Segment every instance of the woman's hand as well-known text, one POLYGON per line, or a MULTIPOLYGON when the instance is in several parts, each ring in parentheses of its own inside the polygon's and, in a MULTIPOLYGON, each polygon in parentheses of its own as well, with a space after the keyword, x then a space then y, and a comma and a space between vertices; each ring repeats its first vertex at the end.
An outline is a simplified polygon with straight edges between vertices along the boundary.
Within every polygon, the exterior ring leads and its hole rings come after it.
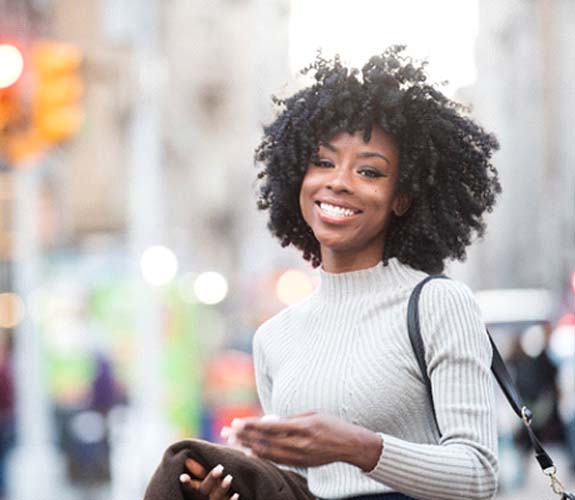
POLYGON ((231 430, 239 445, 250 450, 253 455, 281 464, 303 467, 318 466, 338 461, 347 462, 368 471, 374 468, 382 451, 382 440, 378 435, 364 428, 337 418, 313 413, 308 413, 291 417, 278 419, 264 418, 247 418, 234 420, 231 430))
POLYGON ((210 500, 238 500, 240 496, 236 493, 229 497, 229 491, 233 477, 230 475, 224 475, 224 466, 218 465, 208 472, 199 462, 191 459, 186 459, 185 465, 190 474, 183 473, 179 479, 183 486, 184 490, 190 492, 197 491, 203 494, 210 500))

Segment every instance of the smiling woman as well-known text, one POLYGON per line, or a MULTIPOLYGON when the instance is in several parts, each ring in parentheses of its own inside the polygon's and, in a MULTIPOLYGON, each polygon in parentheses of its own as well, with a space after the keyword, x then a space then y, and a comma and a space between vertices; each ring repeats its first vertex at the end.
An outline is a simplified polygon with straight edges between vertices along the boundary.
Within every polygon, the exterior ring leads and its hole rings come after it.
MULTIPOLYGON (((263 168, 260 174, 259 209, 269 210, 269 228, 284 246, 293 244, 314 267, 320 266, 321 285, 310 297, 285 309, 262 325, 255 334, 253 348, 259 399, 267 418, 237 420, 227 432, 228 438, 248 451, 253 460, 264 459, 286 466, 304 480, 311 499, 489 499, 495 494, 497 482, 497 440, 490 369, 491 349, 476 301, 468 287, 453 280, 432 280, 420 295, 419 313, 433 404, 410 345, 406 318, 409 299, 415 287, 431 274, 442 272, 446 258, 463 258, 472 237, 484 231, 483 213, 491 210, 500 187, 490 157, 498 142, 464 114, 464 110, 427 83, 425 69, 403 54, 402 47, 392 47, 372 58, 360 71, 320 57, 304 71, 312 74, 316 83, 284 100, 277 100, 281 113, 264 131, 264 138, 255 155, 263 168)), ((234 463, 221 463, 210 469, 191 459, 182 480, 188 492, 201 492, 213 500, 233 498, 250 474, 233 479, 225 472, 233 469, 234 463)))
POLYGON ((399 153, 394 140, 379 127, 374 127, 367 142, 360 131, 353 134, 343 132, 338 134, 329 142, 321 143, 317 157, 310 163, 302 181, 299 202, 303 218, 319 242, 324 271, 339 272, 370 267, 380 262, 383 253, 386 229, 393 214, 404 215, 409 203, 408 197, 396 191, 396 185, 399 172, 399 153))

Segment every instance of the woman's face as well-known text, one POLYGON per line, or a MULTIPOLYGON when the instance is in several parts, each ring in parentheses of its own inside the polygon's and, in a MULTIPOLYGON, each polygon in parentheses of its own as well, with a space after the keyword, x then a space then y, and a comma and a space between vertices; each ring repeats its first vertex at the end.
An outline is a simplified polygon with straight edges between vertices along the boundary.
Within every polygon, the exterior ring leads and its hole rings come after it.
POLYGON ((399 152, 394 140, 379 127, 374 127, 369 142, 363 141, 363 131, 352 134, 344 132, 338 133, 327 142, 320 145, 317 161, 309 165, 303 180, 300 193, 300 206, 304 220, 309 225, 320 245, 323 266, 326 271, 356 270, 375 265, 382 259, 387 226, 393 214, 402 215, 410 205, 407 196, 396 194, 396 186, 398 175, 399 152))

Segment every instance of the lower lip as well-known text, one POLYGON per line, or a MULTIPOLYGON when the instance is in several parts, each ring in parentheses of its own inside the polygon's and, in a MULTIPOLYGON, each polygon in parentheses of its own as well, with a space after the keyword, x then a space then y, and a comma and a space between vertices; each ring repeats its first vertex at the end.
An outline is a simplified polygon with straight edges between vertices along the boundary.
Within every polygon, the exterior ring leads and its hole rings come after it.
POLYGON ((328 213, 322 210, 320 206, 316 204, 315 207, 318 213, 321 220, 327 223, 334 224, 344 224, 358 217, 361 213, 355 213, 350 216, 345 216, 341 217, 329 215, 328 213))

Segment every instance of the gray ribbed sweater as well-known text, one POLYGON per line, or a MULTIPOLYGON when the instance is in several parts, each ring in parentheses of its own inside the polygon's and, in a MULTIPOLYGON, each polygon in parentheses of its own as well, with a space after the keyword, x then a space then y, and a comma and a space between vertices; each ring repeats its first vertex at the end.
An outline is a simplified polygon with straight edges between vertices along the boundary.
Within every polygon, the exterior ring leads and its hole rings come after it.
POLYGON ((254 336, 254 357, 258 393, 264 412, 285 416, 313 410, 359 424, 380 434, 384 443, 378 465, 366 474, 358 468, 341 462, 304 470, 311 492, 318 497, 330 499, 382 492, 399 491, 418 499, 491 499, 496 489, 497 465, 497 446, 492 377, 490 373, 491 350, 478 307, 467 285, 451 280, 433 280, 423 289, 419 307, 428 371, 432 384, 436 412, 442 435, 441 440, 435 427, 430 403, 409 341, 406 320, 407 302, 413 287, 427 275, 391 258, 388 265, 335 275, 321 270, 321 285, 308 299, 285 309, 262 325, 254 336))

